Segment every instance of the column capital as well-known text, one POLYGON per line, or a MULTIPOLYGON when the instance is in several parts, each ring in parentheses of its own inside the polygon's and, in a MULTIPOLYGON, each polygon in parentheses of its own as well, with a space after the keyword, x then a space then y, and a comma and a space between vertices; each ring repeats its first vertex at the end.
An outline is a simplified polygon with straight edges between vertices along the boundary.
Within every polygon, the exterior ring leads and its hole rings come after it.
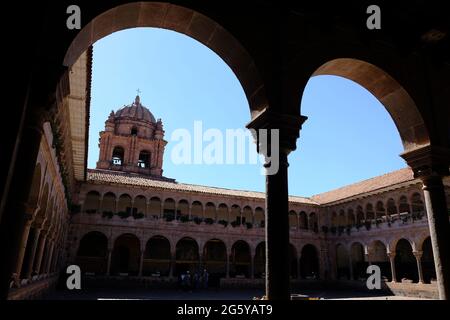
POLYGON ((390 259, 394 259, 396 255, 396 252, 388 252, 387 255, 390 259))
POLYGON ((440 177, 450 175, 449 167, 450 163, 450 149, 437 146, 426 145, 426 146, 402 153, 400 156, 406 161, 408 165, 412 168, 415 178, 420 178, 421 180, 425 180, 429 177, 438 176, 440 177))
POLYGON ((423 251, 413 251, 413 255, 417 258, 420 259, 422 257, 423 253, 423 251))
POLYGON ((302 124, 306 121, 307 117, 299 115, 282 114, 274 111, 268 108, 266 108, 250 121, 246 126, 249 129, 256 130, 256 137, 255 132, 251 132, 257 141, 257 151, 260 152, 260 143, 258 131, 260 129, 279 129, 279 138, 280 150, 288 154, 296 149, 296 141, 299 137, 302 124))

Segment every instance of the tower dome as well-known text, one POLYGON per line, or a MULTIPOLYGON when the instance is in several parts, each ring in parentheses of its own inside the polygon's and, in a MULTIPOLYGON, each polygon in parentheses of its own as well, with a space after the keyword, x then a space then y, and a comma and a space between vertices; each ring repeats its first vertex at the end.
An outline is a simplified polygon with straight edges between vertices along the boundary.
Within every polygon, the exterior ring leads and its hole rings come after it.
POLYGON ((118 110, 115 114, 115 119, 127 119, 143 121, 152 123, 156 123, 156 120, 152 113, 146 107, 141 104, 139 95, 137 95, 134 102, 130 105, 125 106, 118 110))

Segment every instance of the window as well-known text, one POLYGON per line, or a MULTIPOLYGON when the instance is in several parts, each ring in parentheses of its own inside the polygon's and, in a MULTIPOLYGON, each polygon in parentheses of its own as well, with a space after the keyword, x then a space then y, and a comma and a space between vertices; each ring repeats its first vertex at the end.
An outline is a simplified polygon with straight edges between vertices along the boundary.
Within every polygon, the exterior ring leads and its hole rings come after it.
POLYGON ((133 135, 137 136, 138 132, 138 131, 137 127, 132 127, 131 131, 131 135, 133 135))
POLYGON ((143 168, 149 168, 150 166, 150 153, 147 151, 141 151, 139 157, 138 163, 138 167, 143 168))
POLYGON ((115 147, 113 151, 112 160, 112 164, 116 166, 121 166, 123 163, 124 156, 124 152, 123 148, 119 147, 115 147))

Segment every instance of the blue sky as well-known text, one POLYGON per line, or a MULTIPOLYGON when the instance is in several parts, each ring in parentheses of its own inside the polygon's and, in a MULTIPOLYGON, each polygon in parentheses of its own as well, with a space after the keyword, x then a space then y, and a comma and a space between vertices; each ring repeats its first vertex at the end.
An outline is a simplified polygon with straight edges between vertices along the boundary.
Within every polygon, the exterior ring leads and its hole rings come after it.
MULTIPOLYGON (((264 177, 260 173, 260 166, 255 164, 237 165, 176 165, 171 160, 171 150, 176 143, 170 141, 172 131, 183 128, 193 131, 194 121, 202 120, 204 130, 215 127, 220 130, 244 128, 250 119, 248 103, 240 83, 229 67, 211 50, 195 40, 181 34, 167 30, 151 28, 138 28, 116 32, 94 44, 92 92, 88 160, 88 168, 94 168, 98 157, 98 132, 104 129, 104 123, 110 112, 132 102, 136 95, 136 90, 140 89, 141 102, 158 118, 162 119, 165 131, 165 139, 169 142, 166 148, 163 167, 165 176, 174 178, 179 182, 249 190, 264 191, 264 177)), ((289 157, 289 192, 293 195, 310 196, 391 171, 405 167, 404 161, 398 156, 402 151, 401 139, 392 120, 382 105, 366 90, 354 82, 334 76, 319 76, 311 79, 304 90, 301 105, 302 114, 310 118, 304 123, 296 149, 289 157)))

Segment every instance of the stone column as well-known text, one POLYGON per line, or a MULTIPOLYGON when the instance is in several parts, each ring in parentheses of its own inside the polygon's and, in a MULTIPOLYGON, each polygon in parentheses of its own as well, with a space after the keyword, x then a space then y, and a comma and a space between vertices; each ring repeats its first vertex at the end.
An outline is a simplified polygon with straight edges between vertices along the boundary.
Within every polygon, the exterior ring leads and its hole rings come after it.
POLYGON ((48 257, 46 261, 45 268, 45 273, 48 274, 49 274, 51 266, 51 262, 53 257, 54 245, 55 247, 54 240, 52 239, 50 239, 50 241, 48 249, 48 257))
POLYGON ((349 280, 354 280, 353 270, 353 266, 352 262, 351 251, 349 254, 349 271, 350 273, 349 280))
POLYGON ((227 250, 226 259, 226 279, 229 279, 230 277, 230 258, 231 252, 228 252, 227 250))
POLYGON ((144 256, 145 251, 141 251, 139 266, 139 270, 138 275, 140 277, 142 277, 143 272, 143 268, 144 256))
POLYGON ((34 271, 38 274, 40 274, 41 269, 41 265, 45 247, 46 242, 47 238, 47 233, 45 230, 43 233, 42 231, 39 240, 39 242, 37 252, 36 261, 34 265, 34 271))
POLYGON ((296 143, 301 125, 306 119, 305 117, 295 116, 277 113, 267 108, 246 125, 248 129, 253 129, 252 133, 257 139, 257 151, 266 157, 265 171, 266 177, 266 217, 265 222, 266 250, 266 295, 269 300, 290 300, 289 247, 289 212, 288 189, 288 154, 296 148, 296 143), (275 167, 278 159, 278 171, 275 167), (272 158, 268 158, 269 150, 272 158))
POLYGON ((172 251, 174 252, 171 252, 171 257, 170 266, 169 277, 172 278, 173 278, 176 264, 176 251, 172 251))
POLYGON ((23 262, 25 255, 27 244, 33 217, 31 214, 26 214, 24 220, 25 220, 24 225, 24 227, 21 235, 19 248, 18 255, 15 268, 13 273, 17 276, 18 279, 20 279, 23 262))
POLYGON ((395 257, 396 253, 394 252, 390 252, 386 254, 388 255, 390 261, 391 271, 392 278, 392 282, 395 283, 397 282, 396 272, 395 263, 395 257))
POLYGON ((423 253, 422 251, 415 251, 413 253, 416 259, 417 267, 418 271, 419 283, 422 284, 424 283, 423 278, 423 274, 421 262, 421 258, 423 253))
POLYGON ((441 178, 450 174, 449 170, 450 158, 450 149, 428 145, 419 149, 415 149, 401 155, 407 162, 409 166, 413 169, 415 178, 419 178, 423 184, 423 190, 433 252, 434 261, 436 270, 437 284, 440 300, 450 300, 450 226, 444 186, 441 178))
POLYGON ((34 242, 33 242, 30 254, 30 258, 28 262, 28 264, 26 268, 25 278, 27 278, 28 279, 32 277, 33 270, 33 266, 35 262, 36 253, 40 239, 41 228, 40 227, 36 227, 35 229, 34 227, 34 242))
POLYGON ((107 260, 107 264, 106 275, 109 276, 110 276, 111 272, 111 263, 112 253, 112 249, 110 248, 108 248, 107 260))

